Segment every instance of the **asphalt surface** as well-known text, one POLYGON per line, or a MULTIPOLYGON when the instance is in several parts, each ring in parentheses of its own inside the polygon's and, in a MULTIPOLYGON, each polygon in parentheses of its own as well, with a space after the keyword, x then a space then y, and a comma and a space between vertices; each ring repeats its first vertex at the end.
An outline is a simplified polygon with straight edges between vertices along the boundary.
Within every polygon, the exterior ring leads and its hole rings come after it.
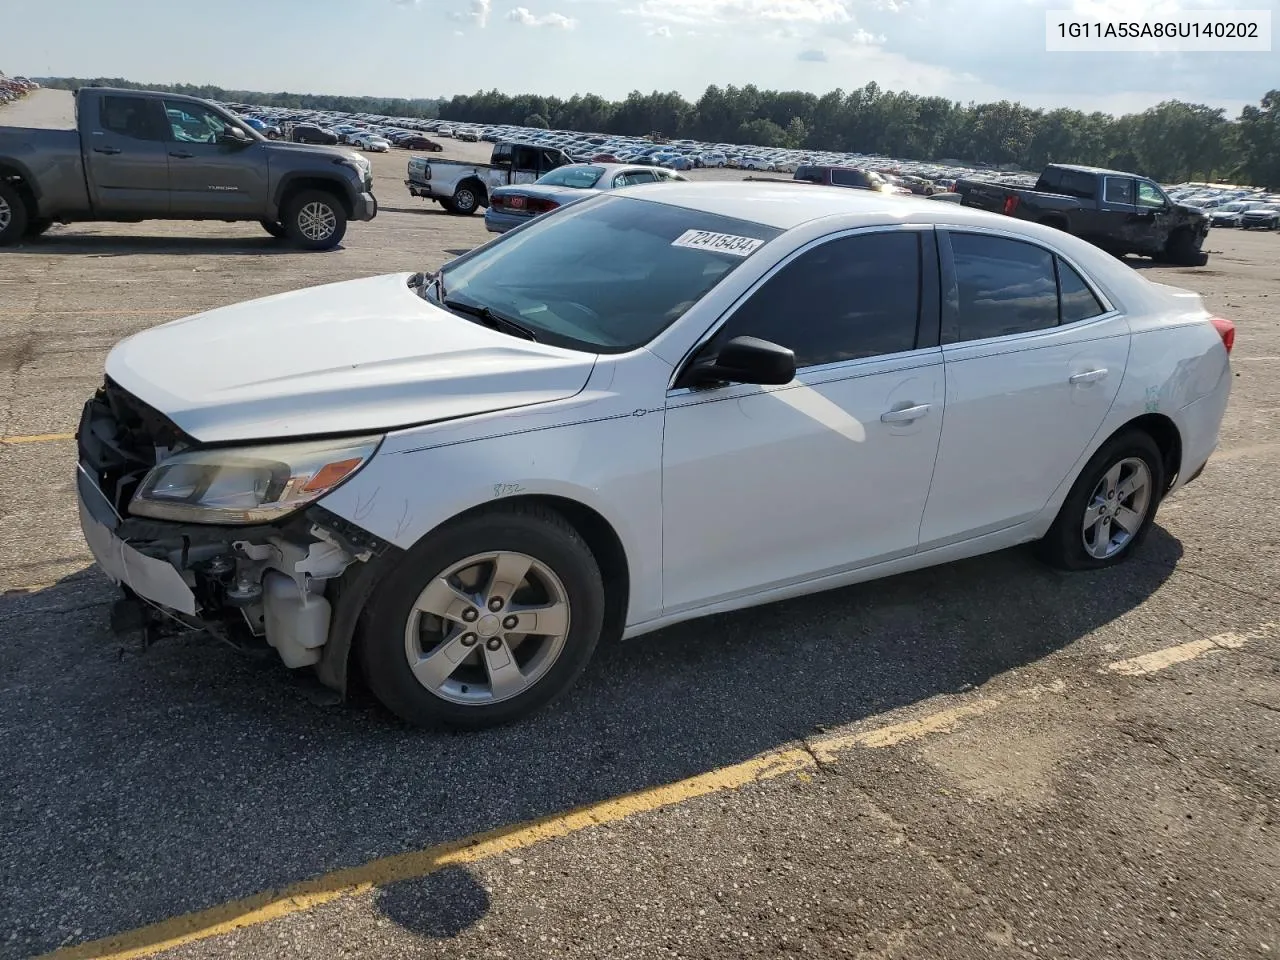
MULTIPOLYGON (((1198 481, 1162 505, 1158 527, 1133 562, 1100 575, 1048 572, 1020 550, 678 627, 604 651, 563 704, 518 727, 472 735, 428 735, 401 727, 363 693, 335 706, 273 661, 252 659, 205 637, 170 639, 143 652, 114 640, 108 626, 110 586, 92 566, 75 521, 72 444, 57 440, 0 445, 0 919, 0 960, 33 956, 333 871, 701 774, 758 755, 978 703, 994 707, 913 739, 850 750, 807 771, 710 794, 503 855, 372 890, 167 951, 187 957, 890 957, 1237 958, 1280 954, 1280 528, 1279 234, 1214 231, 1204 269, 1145 268, 1153 279, 1193 288, 1238 325, 1235 388, 1218 455, 1198 481), (1108 664, 1174 647, 1188 658, 1142 675, 1117 672, 1108 664)), ((330 254, 290 253, 249 225, 164 224, 56 226, 42 242, 0 252, 0 437, 70 433, 111 344, 129 333, 210 307, 324 281, 433 266, 487 238, 479 218, 452 218, 403 195, 404 152, 374 158, 383 212, 330 254)))

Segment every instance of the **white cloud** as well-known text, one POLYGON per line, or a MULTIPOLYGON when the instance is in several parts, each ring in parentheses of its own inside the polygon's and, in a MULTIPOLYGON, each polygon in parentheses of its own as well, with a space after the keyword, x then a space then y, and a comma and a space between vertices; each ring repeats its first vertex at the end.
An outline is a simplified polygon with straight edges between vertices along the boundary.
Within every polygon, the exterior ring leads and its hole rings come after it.
POLYGON ((577 20, 555 12, 539 16, 532 14, 530 10, 524 7, 516 7, 508 13, 506 19, 520 24, 527 27, 548 27, 562 29, 574 29, 577 25, 577 20))
POLYGON ((827 62, 829 58, 827 54, 824 50, 816 48, 804 50, 797 54, 797 59, 806 62, 827 62))
POLYGON ((470 0, 469 7, 466 12, 455 12, 449 15, 456 21, 472 21, 483 30, 487 26, 492 9, 492 0, 470 0))
POLYGON ((671 38, 673 34, 670 26, 664 24, 660 26, 655 27, 651 25, 647 27, 646 31, 648 36, 653 36, 665 38, 671 38))
POLYGON ((636 7, 626 12, 656 20, 685 24, 743 24, 764 22, 771 23, 847 23, 853 20, 844 0, 701 0, 695 4, 684 0, 643 0, 636 7))

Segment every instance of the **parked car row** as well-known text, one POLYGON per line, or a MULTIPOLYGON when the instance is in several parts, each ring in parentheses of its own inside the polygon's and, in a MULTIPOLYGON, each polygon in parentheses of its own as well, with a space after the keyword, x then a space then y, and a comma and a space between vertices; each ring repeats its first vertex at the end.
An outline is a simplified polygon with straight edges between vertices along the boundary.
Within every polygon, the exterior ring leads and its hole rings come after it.
POLYGON ((0 106, 26 96, 32 90, 39 89, 40 85, 36 82, 24 77, 9 77, 0 71, 0 106))

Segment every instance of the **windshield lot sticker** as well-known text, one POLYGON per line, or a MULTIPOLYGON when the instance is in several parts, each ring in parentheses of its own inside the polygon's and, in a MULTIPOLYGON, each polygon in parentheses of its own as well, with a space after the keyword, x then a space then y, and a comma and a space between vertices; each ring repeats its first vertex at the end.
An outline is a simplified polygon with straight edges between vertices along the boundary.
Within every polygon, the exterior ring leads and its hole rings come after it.
POLYGON ((761 246, 765 241, 748 237, 738 236, 702 230, 688 230, 673 241, 671 246, 710 250, 745 258, 761 246))

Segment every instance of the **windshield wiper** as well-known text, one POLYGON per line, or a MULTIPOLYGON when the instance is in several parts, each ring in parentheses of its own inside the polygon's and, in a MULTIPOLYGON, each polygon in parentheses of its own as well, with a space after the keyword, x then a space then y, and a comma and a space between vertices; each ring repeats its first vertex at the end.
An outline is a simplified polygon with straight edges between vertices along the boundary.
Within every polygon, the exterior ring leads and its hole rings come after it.
POLYGON ((513 319, 495 312, 489 307, 446 296, 442 301, 443 306, 457 313, 472 317, 492 329, 497 330, 532 341, 538 341, 534 331, 513 319))

